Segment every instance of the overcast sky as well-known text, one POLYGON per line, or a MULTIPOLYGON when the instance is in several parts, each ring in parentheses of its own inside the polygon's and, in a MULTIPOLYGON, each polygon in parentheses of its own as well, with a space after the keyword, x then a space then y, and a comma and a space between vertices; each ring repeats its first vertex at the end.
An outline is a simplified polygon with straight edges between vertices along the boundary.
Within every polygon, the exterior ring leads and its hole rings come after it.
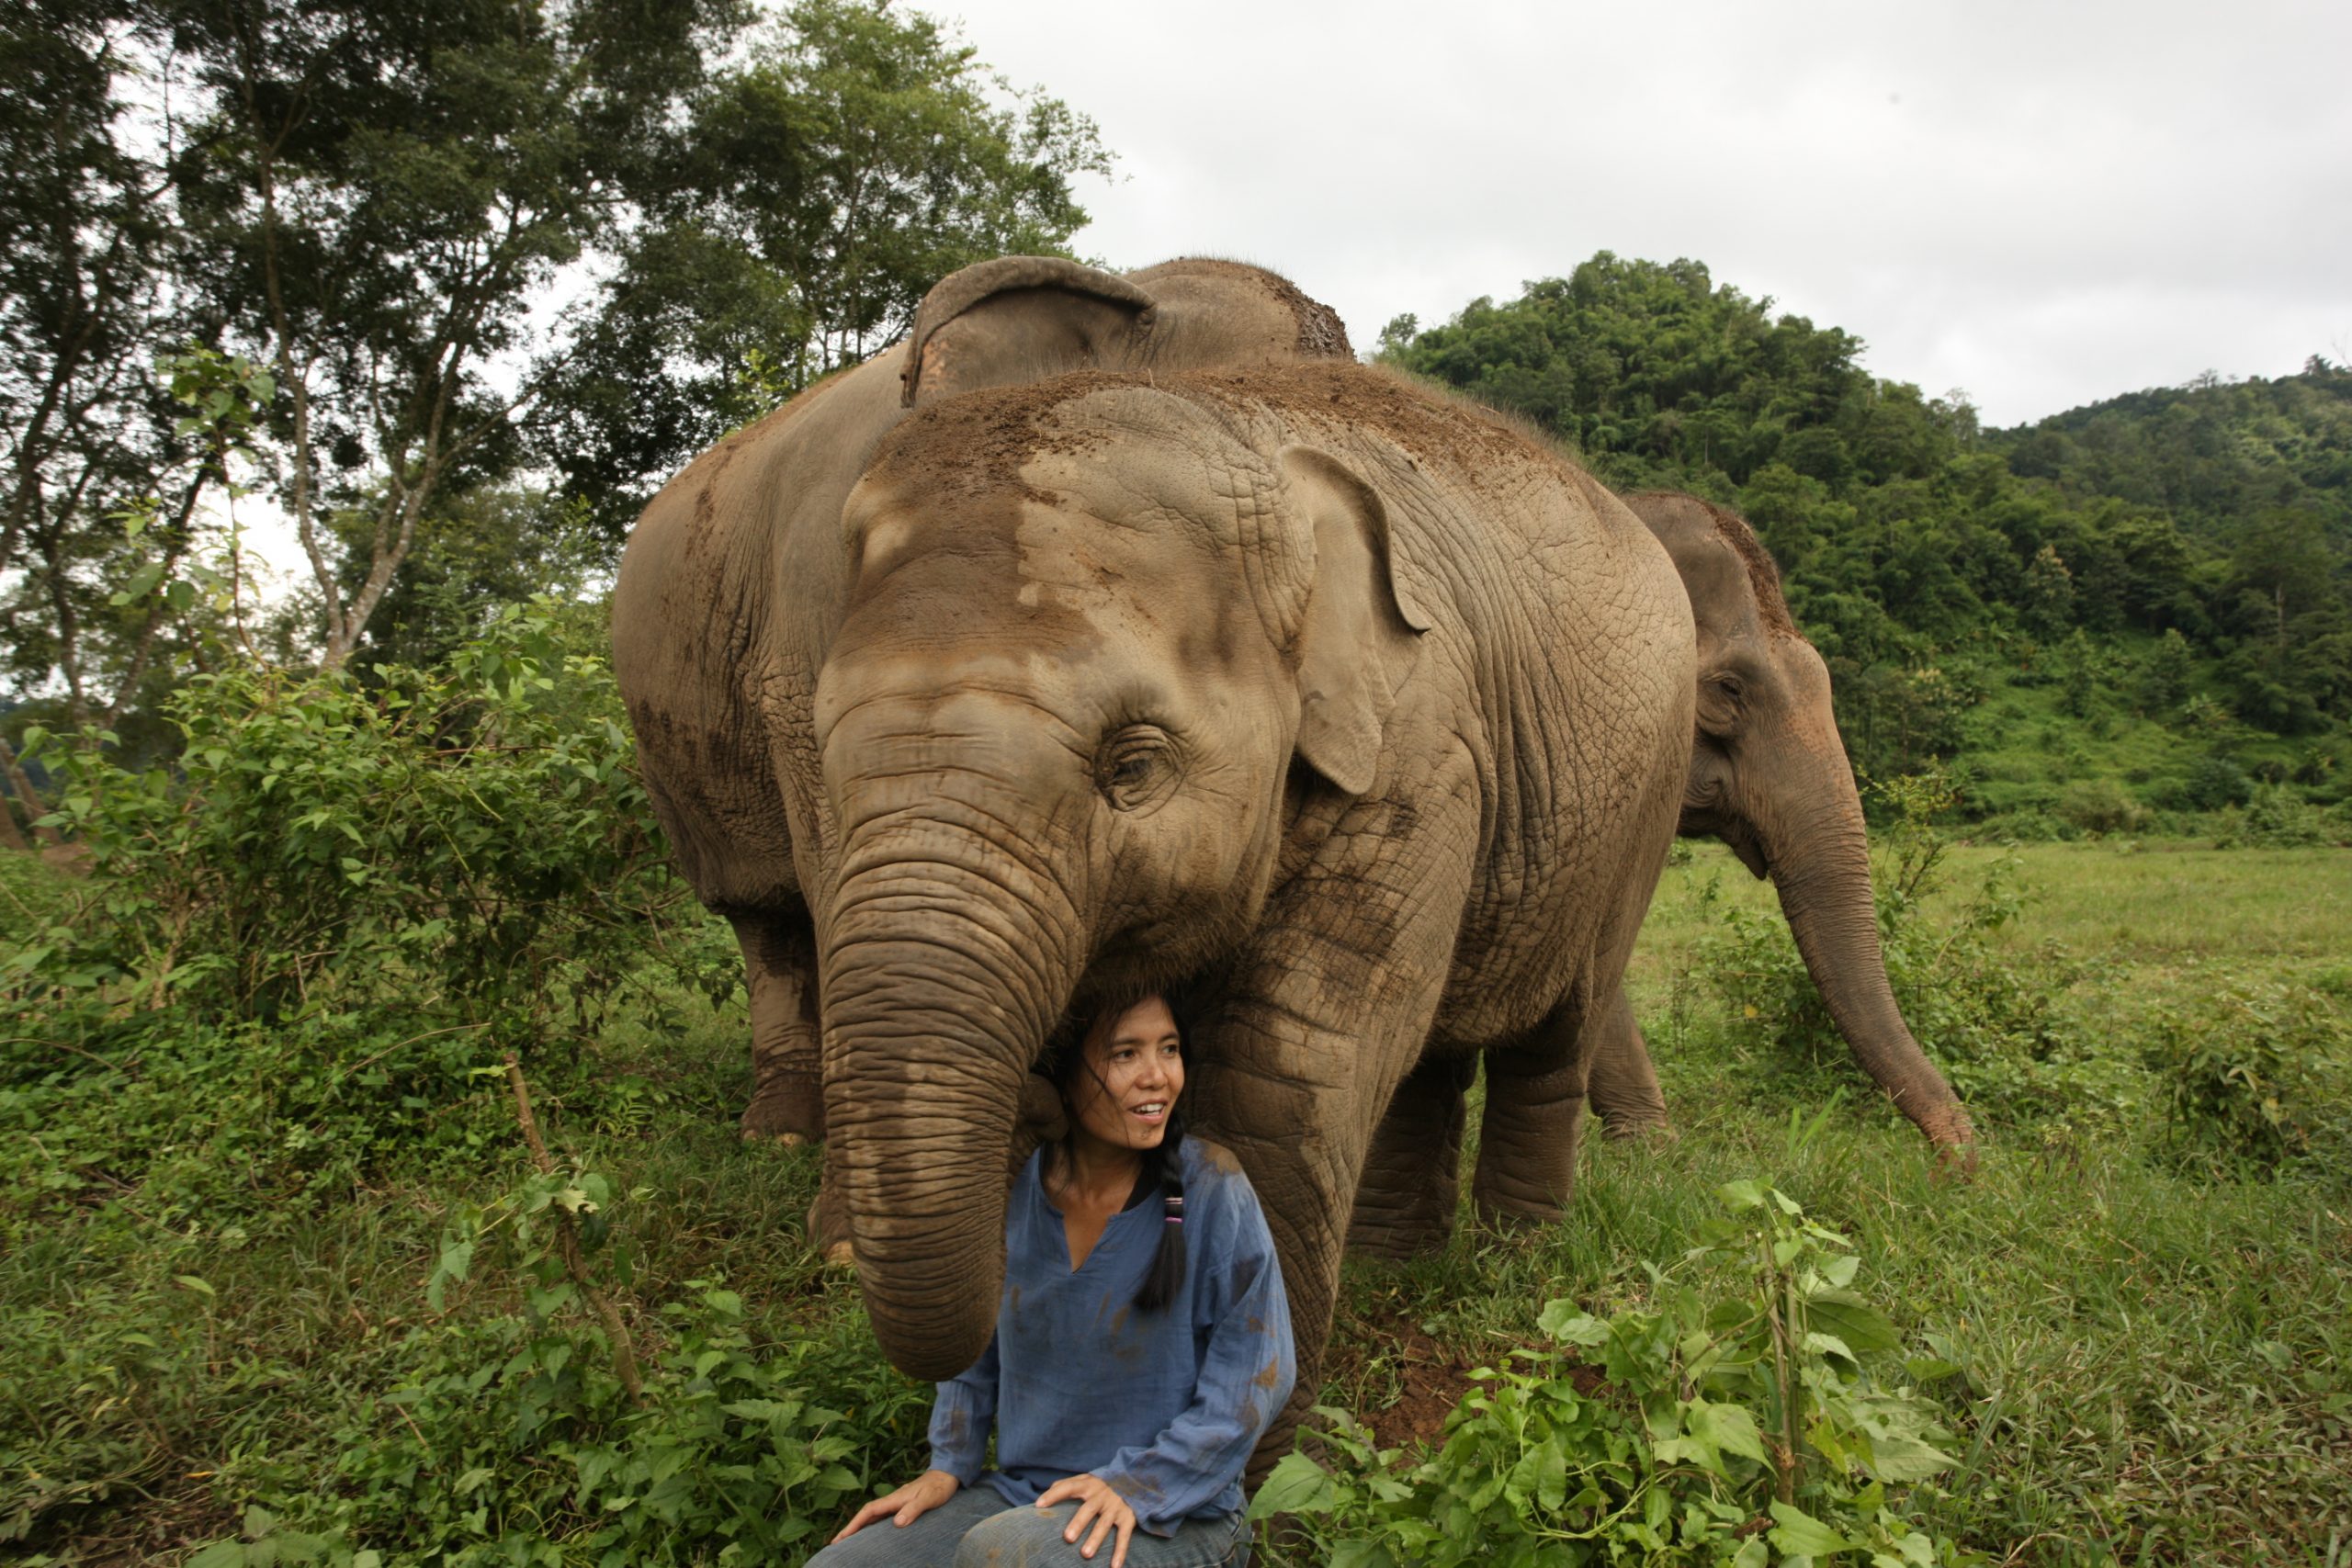
POLYGON ((1397 312, 1436 323, 1478 295, 1514 298, 1527 279, 1565 274, 1594 253, 1705 262, 1716 280, 1863 338, 1869 369, 1939 393, 1964 388, 1990 424, 2009 424, 2211 369, 2229 377, 2293 373, 2314 353, 2352 359, 2352 4, 2135 3, 1527 5, 1473 0, 1307 6, 1279 1, 918 0, 1017 85, 1041 86, 1096 119, 1120 174, 1081 190, 1095 221, 1074 241, 1079 253, 1128 268, 1186 254, 1225 254, 1271 265, 1342 313, 1361 351, 1397 312))

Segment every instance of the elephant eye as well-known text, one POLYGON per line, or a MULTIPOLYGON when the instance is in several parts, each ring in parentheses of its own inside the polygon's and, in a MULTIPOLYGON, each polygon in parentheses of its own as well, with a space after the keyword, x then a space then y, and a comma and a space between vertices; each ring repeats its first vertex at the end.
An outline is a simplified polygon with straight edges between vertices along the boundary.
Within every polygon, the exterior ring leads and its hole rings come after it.
POLYGON ((1176 749, 1172 739, 1154 725, 1139 724, 1125 727, 1107 737, 1098 750, 1093 770, 1097 788, 1113 808, 1128 813, 1141 812, 1159 805, 1171 793, 1178 771, 1176 749))
POLYGON ((1720 739, 1727 738, 1740 726, 1744 685, 1737 675, 1724 671, 1702 680, 1700 685, 1697 717, 1699 729, 1703 733, 1720 739))

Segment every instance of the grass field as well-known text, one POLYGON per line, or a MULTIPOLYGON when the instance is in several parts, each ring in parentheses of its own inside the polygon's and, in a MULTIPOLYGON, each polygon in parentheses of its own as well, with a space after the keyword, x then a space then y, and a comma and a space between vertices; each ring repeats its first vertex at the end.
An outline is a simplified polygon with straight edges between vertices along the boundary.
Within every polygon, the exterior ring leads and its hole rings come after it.
MULTIPOLYGON (((1984 933, 2013 972, 2052 978, 2053 1018, 2116 1062, 2097 1111, 1994 1125, 1973 1180, 1942 1176, 1906 1128, 1846 1069, 1771 1070, 1708 967, 1731 908, 1770 909, 1770 889, 1711 850, 1668 872, 1633 981, 1680 1131, 1670 1143, 1588 1144, 1575 1211, 1555 1228, 1459 1235, 1445 1253, 1402 1267, 1351 1263, 1325 1397, 1406 1438, 1430 1435, 1471 1369, 1533 1339, 1543 1304, 1564 1295, 1600 1311, 1644 1303, 1736 1179, 1769 1179, 1859 1246, 1863 1289, 1915 1343, 1933 1337, 1959 1371, 1936 1386, 1961 1447, 1959 1472, 1902 1495, 1906 1513, 1997 1563, 2352 1562, 2352 1176, 2326 1143, 2265 1180, 2156 1155, 2163 1078, 2146 1043, 2245 987, 2292 996, 2340 1053, 2352 980, 2352 853, 2046 845, 2016 852, 2017 918, 1984 933)), ((509 1533, 547 1548, 534 1562, 588 1562, 586 1525, 550 1516, 546 1410, 508 1397, 531 1356, 575 1416, 607 1396, 601 1340, 532 1244, 493 1228, 435 1308, 426 1291, 464 1204, 495 1206, 530 1176, 492 1076, 429 1114, 465 1132, 424 1153, 318 1164, 319 1124, 272 1121, 272 1087, 241 1079, 234 1060, 86 1065, 19 1041, 0 1111, 8 1136, 0 1244, 0 1558, 54 1563, 164 1562, 246 1528, 268 1551, 216 1550, 207 1562, 507 1561, 451 1544, 509 1533)), ((743 1077, 741 1007, 613 1026, 541 1106, 558 1156, 610 1180, 602 1273, 660 1379, 784 1378, 839 1419, 766 1415, 750 1447, 842 1437, 834 1477, 794 1482, 810 1514, 838 1517, 841 1486, 880 1483, 918 1464, 925 1394, 878 1363, 847 1279, 813 1263, 800 1239, 817 1174, 814 1151, 742 1146, 730 1131, 743 1077)), ((702 1436, 673 1440, 684 1517, 759 1458, 702 1436)), ((1928 920, 1958 921, 2000 851, 1956 850, 1928 920)))

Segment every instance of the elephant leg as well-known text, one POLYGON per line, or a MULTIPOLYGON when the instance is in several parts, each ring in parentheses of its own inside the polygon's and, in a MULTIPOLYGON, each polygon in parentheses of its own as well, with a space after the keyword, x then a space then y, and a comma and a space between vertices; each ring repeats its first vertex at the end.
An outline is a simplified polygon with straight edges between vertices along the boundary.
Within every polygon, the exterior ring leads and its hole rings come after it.
POLYGON ((749 1138, 772 1138, 790 1145, 823 1137, 823 1106, 813 936, 806 913, 780 915, 763 912, 728 916, 745 961, 752 1025, 752 1093, 740 1122, 742 1134, 749 1138))
POLYGON ((1280 1258, 1296 1348, 1297 1380, 1285 1406, 1271 1419, 1250 1461, 1249 1483, 1254 1486, 1292 1446, 1299 1422, 1319 1395, 1346 1229, 1369 1147, 1398 1085, 1420 1056, 1442 997, 1470 881, 1470 858, 1453 852, 1476 834, 1477 800, 1467 781, 1447 780, 1407 832, 1374 830, 1394 820, 1385 803, 1357 802, 1318 855, 1280 891, 1210 1010, 1197 1102, 1203 1132, 1233 1150, 1259 1194, 1280 1258))
POLYGON ((1516 1218, 1549 1224, 1560 1219, 1572 1194, 1587 1095, 1587 1065, 1578 1048, 1579 1021, 1566 1002, 1521 1039, 1488 1049, 1486 1055, 1487 1091, 1473 1190, 1474 1209, 1484 1223, 1516 1218))
MULTIPOLYGON (((806 915, 763 914, 729 916, 745 960, 752 1028, 752 1094, 740 1123, 744 1138, 794 1145, 824 1138, 824 1121, 813 935, 806 915)), ((831 1262, 850 1262, 849 1227, 839 1179, 828 1154, 818 1197, 806 1220, 809 1243, 831 1262)))
POLYGON ((1586 1024, 1579 1050, 1589 1062, 1589 1101, 1591 1111, 1601 1119, 1604 1135, 1611 1140, 1627 1140, 1652 1134, 1671 1135, 1671 1123, 1645 1042, 1621 982, 1599 1006, 1586 1024))
POLYGON ((1347 1242, 1351 1253, 1399 1259, 1441 1249, 1451 1236, 1456 1213, 1461 1147, 1465 1118, 1464 1093, 1476 1072, 1475 1055, 1424 1059, 1397 1089, 1374 1134, 1357 1190, 1347 1242))

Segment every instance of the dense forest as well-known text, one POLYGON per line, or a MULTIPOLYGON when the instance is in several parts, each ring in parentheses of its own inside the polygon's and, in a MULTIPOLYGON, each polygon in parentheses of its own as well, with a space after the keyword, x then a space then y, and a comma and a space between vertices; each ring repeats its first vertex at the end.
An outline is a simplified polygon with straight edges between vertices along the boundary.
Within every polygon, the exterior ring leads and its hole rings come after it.
POLYGON ((1966 815, 2030 837, 2186 825, 2182 815, 2257 806, 2257 831, 2327 832, 2308 808, 2343 800, 2352 760, 2352 371, 2315 355, 2299 376, 2141 391, 2013 430, 1984 430, 1962 395, 1935 398, 1863 369, 1860 341, 1716 283, 1702 263, 1631 261, 1604 253, 1503 305, 1479 299, 1440 327, 1400 316, 1380 333, 1381 358, 1525 416, 1569 446, 1613 487, 1689 489, 1736 507, 1754 522, 1781 569, 1793 615, 1831 661, 1850 750, 1866 776, 1947 768, 1966 815))
MULTIPOLYGON (((969 48, 916 12, 810 0, 767 18, 728 0, 650 11, 591 0, 516 15, 497 0, 441 0, 394 17, 360 5, 216 6, 178 0, 41 0, 7 25, 0 85, 0 426, 6 434, 0 595, 0 840, 20 838, 46 774, 16 764, 27 730, 111 732, 130 760, 167 755, 180 741, 162 715, 182 679, 231 659, 311 669, 430 663, 533 593, 594 600, 650 490, 699 446, 893 340, 932 281, 978 257, 1067 247, 1085 220, 1072 182, 1111 164, 1091 124, 1055 97, 998 85, 969 48), (257 599, 239 526, 266 507, 294 527, 307 568, 291 596, 257 599)), ((1783 568, 1794 614, 1831 660, 1851 752, 1866 778, 1943 770, 1965 819, 2024 837, 2164 830, 2343 838, 2352 752, 2352 371, 2314 356, 2299 376, 2142 391, 2014 430, 1984 430, 1962 394, 1936 398, 1863 368, 1861 342, 1714 281, 1702 263, 1625 260, 1604 252, 1507 303, 1476 299, 1442 326, 1398 317, 1379 335, 1379 357, 1532 419, 1617 486, 1689 488, 1744 511, 1783 568)))

